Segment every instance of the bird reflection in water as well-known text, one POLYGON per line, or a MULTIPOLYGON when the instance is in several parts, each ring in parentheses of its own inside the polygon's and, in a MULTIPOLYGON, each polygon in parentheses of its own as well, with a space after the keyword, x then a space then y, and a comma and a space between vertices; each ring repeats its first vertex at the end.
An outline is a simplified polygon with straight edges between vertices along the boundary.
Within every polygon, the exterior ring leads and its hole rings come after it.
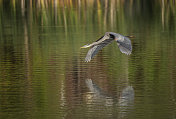
POLYGON ((132 86, 128 86, 128 84, 125 88, 124 87, 120 93, 120 96, 111 96, 106 93, 97 85, 90 79, 86 79, 85 81, 86 85, 88 88, 90 92, 87 92, 86 97, 86 103, 89 105, 93 105, 98 103, 102 105, 110 107, 114 107, 115 106, 118 110, 117 109, 118 113, 118 116, 123 117, 127 114, 128 110, 129 110, 133 107, 134 101, 134 90, 132 86))
POLYGON ((119 118, 123 118, 128 114, 126 113, 131 112, 128 110, 132 110, 134 103, 134 90, 132 86, 128 86, 124 88, 121 93, 120 97, 118 98, 118 102, 119 116, 118 114, 119 118))
POLYGON ((102 102, 102 101, 104 102, 106 106, 112 106, 113 104, 113 98, 109 96, 107 95, 109 94, 107 94, 100 88, 94 83, 93 83, 91 79, 87 79, 85 80, 86 82, 86 86, 89 88, 90 92, 87 92, 87 97, 86 95, 87 99, 87 103, 89 104, 98 102, 102 102))

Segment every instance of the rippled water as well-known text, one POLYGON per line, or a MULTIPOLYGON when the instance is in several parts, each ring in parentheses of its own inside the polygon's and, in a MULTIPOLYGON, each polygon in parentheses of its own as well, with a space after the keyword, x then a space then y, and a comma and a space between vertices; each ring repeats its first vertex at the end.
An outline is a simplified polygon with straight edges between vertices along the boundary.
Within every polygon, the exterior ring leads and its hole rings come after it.
POLYGON ((176 19, 174 6, 158 6, 160 3, 142 2, 132 2, 133 4, 127 1, 117 4, 117 1, 113 0, 107 5, 106 0, 102 2, 89 3, 85 4, 81 2, 78 7, 76 3, 65 3, 65 6, 58 1, 57 6, 47 5, 36 7, 33 2, 33 9, 26 5, 25 7, 17 3, 13 3, 1 2, 0 17, 0 116, 3 119, 20 119, 24 118, 33 119, 50 119, 60 118, 73 119, 96 118, 108 119, 112 118, 123 119, 176 119, 176 113, 176 47, 176 33, 175 29, 176 19), (114 42, 106 47, 95 56, 90 63, 83 62, 88 49, 80 49, 81 46, 95 41, 107 31, 111 31, 127 35, 133 35, 136 37, 131 39, 133 47, 133 53, 129 56, 122 54, 118 48, 116 43, 114 42), (146 7, 141 7, 144 3, 146 7), (128 6, 129 10, 124 8, 128 6))

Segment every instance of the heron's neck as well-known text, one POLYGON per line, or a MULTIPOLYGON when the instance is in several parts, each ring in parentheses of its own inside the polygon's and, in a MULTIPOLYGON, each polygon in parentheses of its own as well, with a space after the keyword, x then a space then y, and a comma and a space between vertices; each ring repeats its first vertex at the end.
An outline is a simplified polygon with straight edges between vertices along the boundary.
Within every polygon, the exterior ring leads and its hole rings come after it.
POLYGON ((88 47, 90 47, 97 44, 97 42, 93 42, 92 44, 88 44, 88 47))

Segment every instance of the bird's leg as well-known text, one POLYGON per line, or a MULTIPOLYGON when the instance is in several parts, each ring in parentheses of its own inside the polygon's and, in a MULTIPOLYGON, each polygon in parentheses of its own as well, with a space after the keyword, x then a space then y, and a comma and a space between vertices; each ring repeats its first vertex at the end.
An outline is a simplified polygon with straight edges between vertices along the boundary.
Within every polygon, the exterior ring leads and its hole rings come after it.
POLYGON ((130 38, 134 38, 136 37, 131 35, 129 36, 124 36, 130 38))

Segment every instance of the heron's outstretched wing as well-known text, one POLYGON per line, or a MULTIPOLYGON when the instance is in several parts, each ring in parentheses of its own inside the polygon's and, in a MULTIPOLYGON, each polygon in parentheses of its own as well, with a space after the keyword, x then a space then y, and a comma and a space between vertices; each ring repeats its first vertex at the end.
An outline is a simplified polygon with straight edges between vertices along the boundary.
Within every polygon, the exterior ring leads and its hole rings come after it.
POLYGON ((126 54, 129 55, 130 55, 132 51, 132 47, 130 39, 126 37, 124 37, 122 38, 117 40, 117 44, 121 52, 126 54))
POLYGON ((107 45, 113 41, 113 39, 106 39, 104 40, 100 43, 96 45, 93 46, 88 52, 85 59, 85 63, 86 62, 92 61, 91 60, 98 52, 100 50, 107 45))

